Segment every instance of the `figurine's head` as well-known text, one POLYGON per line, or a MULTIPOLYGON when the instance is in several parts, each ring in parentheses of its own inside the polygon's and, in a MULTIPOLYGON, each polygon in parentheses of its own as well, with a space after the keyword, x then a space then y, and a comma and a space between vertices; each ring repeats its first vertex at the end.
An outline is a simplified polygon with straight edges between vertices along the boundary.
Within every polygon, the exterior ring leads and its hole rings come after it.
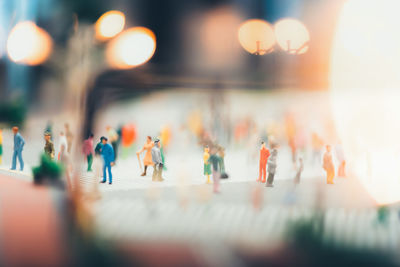
POLYGON ((18 127, 14 126, 12 129, 13 133, 16 134, 18 133, 19 129, 18 127))
POLYGON ((155 146, 160 147, 160 140, 158 139, 157 138, 154 142, 155 146))
POLYGON ((265 148, 266 146, 264 141, 261 141, 261 148, 265 148))
POLYGON ((152 137, 151 136, 147 136, 147 143, 150 143, 152 141, 152 137))
POLYGON ((207 152, 208 153, 210 149, 208 148, 210 147, 206 146, 204 148, 204 152, 207 152))
POLYGON ((51 137, 51 136, 50 132, 45 132, 44 137, 46 141, 50 141, 51 137))
POLYGON ((94 138, 94 134, 92 132, 89 136, 89 139, 93 139, 94 138))
POLYGON ((330 145, 326 145, 326 150, 327 152, 331 152, 331 146, 330 145))
POLYGON ((101 139, 100 139, 103 145, 107 143, 108 139, 106 137, 102 136, 101 139))

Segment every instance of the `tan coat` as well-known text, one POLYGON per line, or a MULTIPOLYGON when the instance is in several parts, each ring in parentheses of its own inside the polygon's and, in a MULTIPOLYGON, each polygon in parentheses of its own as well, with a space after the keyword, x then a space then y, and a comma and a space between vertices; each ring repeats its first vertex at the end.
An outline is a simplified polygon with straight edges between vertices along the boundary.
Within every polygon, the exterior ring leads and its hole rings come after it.
POLYGON ((151 151, 154 145, 154 143, 152 142, 148 144, 147 143, 143 146, 142 151, 146 151, 143 160, 143 164, 146 166, 151 166, 153 165, 151 151))

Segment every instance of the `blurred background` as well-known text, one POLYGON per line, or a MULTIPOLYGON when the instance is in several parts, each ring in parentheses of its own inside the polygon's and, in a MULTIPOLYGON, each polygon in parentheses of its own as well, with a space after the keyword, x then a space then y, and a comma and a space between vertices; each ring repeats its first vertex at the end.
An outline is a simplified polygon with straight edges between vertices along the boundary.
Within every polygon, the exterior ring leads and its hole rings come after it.
POLYGON ((335 266, 339 265, 398 266, 400 241, 400 148, 399 137, 400 39, 396 34, 400 23, 397 13, 400 4, 395 0, 119 0, 0 0, 0 198, 0 265, 11 266, 290 266, 335 266), (94 171, 88 171, 83 142, 91 135, 95 146, 103 135, 108 137, 116 152, 112 185, 101 183, 101 159, 94 160, 94 171), (161 140, 164 182, 152 182, 153 167, 148 167, 147 176, 142 176, 144 154, 137 154, 145 145, 147 136, 161 140), (223 161, 227 178, 222 180, 217 194, 204 173, 204 146, 216 148, 223 161), (277 167, 273 188, 258 180, 261 141, 271 150, 277 149, 277 167), (22 171, 11 170, 14 140, 12 129, 16 125, 26 142, 23 152, 25 167, 22 171), (328 184, 323 166, 327 144, 332 148, 331 156, 335 174, 333 185, 328 184), (42 156, 47 132, 51 133, 56 155, 54 161, 42 156), (69 146, 66 160, 58 159, 64 136, 69 146))

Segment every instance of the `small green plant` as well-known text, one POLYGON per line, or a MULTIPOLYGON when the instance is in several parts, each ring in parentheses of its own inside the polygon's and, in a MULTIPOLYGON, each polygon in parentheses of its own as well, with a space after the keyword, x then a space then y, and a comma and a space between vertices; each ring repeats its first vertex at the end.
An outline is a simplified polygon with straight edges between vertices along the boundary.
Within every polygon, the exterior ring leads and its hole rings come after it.
POLYGON ((55 181, 59 181, 61 178, 63 171, 63 166, 52 160, 45 154, 42 154, 40 160, 40 165, 32 169, 33 173, 34 182, 37 184, 41 184, 45 181, 53 182, 55 181))
POLYGON ((22 125, 25 119, 26 114, 27 110, 27 107, 25 102, 21 100, 14 100, 12 101, 1 102, 0 105, 0 122, 2 122, 11 126, 18 125, 22 125))

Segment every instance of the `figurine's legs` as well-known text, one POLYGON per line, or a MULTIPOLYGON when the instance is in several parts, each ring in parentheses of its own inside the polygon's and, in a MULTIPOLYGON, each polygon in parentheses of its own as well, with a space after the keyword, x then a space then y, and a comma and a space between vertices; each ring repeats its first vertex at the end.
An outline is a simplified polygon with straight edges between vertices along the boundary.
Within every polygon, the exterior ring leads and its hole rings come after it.
POLYGON ((16 168, 17 153, 17 151, 14 151, 13 154, 12 161, 12 165, 11 170, 15 170, 16 168))
POLYGON ((2 156, 0 156, 0 166, 2 163, 2 156))
POLYGON ((219 189, 220 173, 218 171, 214 171, 213 169, 212 173, 214 186, 214 193, 219 193, 219 189))
POLYGON ((211 176, 207 174, 206 177, 207 175, 207 179, 206 183, 209 184, 211 183, 210 177, 211 176))
POLYGON ((105 164, 104 162, 103 169, 103 180, 102 181, 103 183, 106 182, 107 178, 106 170, 107 166, 106 162, 105 164))
POLYGON ((334 170, 332 169, 328 169, 327 172, 327 184, 333 184, 334 172, 334 170))
POLYGON ((259 181, 261 181, 263 183, 267 182, 266 181, 266 165, 262 164, 260 164, 260 168, 259 181))
POLYGON ((273 185, 274 177, 274 173, 269 173, 268 176, 267 186, 272 186, 273 185))
POLYGON ((158 172, 157 168, 157 164, 154 164, 153 168, 155 168, 153 170, 152 181, 156 181, 157 180, 158 172))
POLYGON ((159 168, 158 166, 159 169, 157 175, 157 179, 158 181, 162 181, 164 180, 162 176, 163 166, 163 164, 159 164, 159 168))
POLYGON ((112 181, 112 173, 111 168, 112 168, 110 164, 111 163, 108 163, 107 168, 108 168, 109 182, 111 185, 112 181))
POLYGON ((93 156, 94 155, 91 154, 87 155, 87 159, 88 167, 87 171, 92 171, 93 156))
POLYGON ((20 170, 22 171, 24 168, 24 162, 22 156, 22 151, 19 151, 17 155, 18 156, 18 160, 20 164, 20 170))
POLYGON ((144 172, 140 175, 142 176, 146 176, 148 166, 146 164, 144 167, 144 172))

